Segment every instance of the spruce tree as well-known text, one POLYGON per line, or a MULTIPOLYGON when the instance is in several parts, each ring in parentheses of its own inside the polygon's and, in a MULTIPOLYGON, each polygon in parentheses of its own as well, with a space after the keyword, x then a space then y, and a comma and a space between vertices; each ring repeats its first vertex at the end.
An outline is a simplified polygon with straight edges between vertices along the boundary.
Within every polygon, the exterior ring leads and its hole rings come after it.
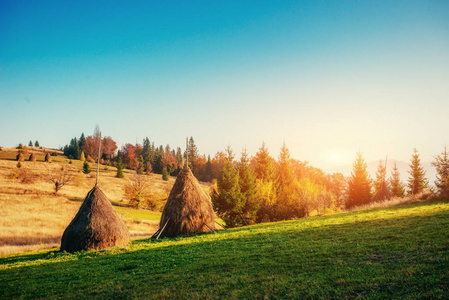
POLYGON ((273 162, 272 164, 273 159, 271 158, 264 142, 263 141, 261 148, 259 148, 259 150, 256 154, 255 159, 256 157, 256 166, 255 168, 256 178, 265 182, 269 182, 274 181, 274 173, 273 162))
POLYGON ((382 160, 380 160, 378 166, 378 168, 376 172, 376 178, 374 182, 374 199, 375 201, 379 201, 390 198, 390 193, 387 180, 386 179, 386 168, 382 160))
POLYGON ((367 204, 371 201, 372 196, 371 191, 371 180, 367 170, 367 165, 363 157, 361 152, 358 152, 356 160, 353 165, 353 169, 348 185, 348 198, 346 203, 346 207, 349 208, 356 206, 367 204))
POLYGON ((32 141, 30 139, 28 146, 32 147, 33 145, 32 141))
POLYGON ((409 194, 414 195, 419 193, 423 191, 428 187, 428 183, 425 177, 425 172, 421 164, 418 151, 414 147, 410 165, 409 163, 410 170, 407 172, 410 174, 407 186, 409 190, 409 194))
POLYGON ((244 207, 244 203, 239 184, 239 174, 234 165, 232 158, 232 151, 228 155, 228 161, 224 166, 222 174, 218 181, 218 195, 214 195, 212 201, 214 208, 217 213, 225 222, 227 226, 232 227, 244 224, 244 220, 242 216, 242 211, 244 207))
POLYGON ((404 185, 400 179, 400 174, 397 167, 396 163, 395 161, 392 171, 391 176, 389 180, 390 187, 391 189, 391 193, 392 197, 398 197, 402 198, 405 194, 405 190, 404 185))
POLYGON ((212 178, 213 174, 212 165, 211 159, 209 154, 208 157, 205 167, 205 181, 209 182, 212 181, 213 177, 212 178))
POLYGON ((84 150, 83 148, 86 143, 86 139, 84 133, 82 133, 78 141, 78 145, 80 149, 84 150))
POLYGON ((195 164, 197 157, 198 159, 199 153, 197 147, 192 136, 190 139, 188 143, 187 156, 188 154, 188 161, 191 169, 195 176, 197 176, 197 174, 195 172, 195 164))
POLYGON ((36 147, 40 147, 39 143, 36 139, 34 146, 36 147))
POLYGON ((83 168, 83 173, 86 174, 90 173, 91 172, 90 167, 87 161, 84 161, 83 168))
POLYGON ((123 178, 124 176, 123 170, 124 168, 123 162, 121 158, 122 157, 119 157, 117 165, 117 172, 116 177, 119 178, 123 178))
POLYGON ((164 167, 162 173, 162 178, 164 181, 168 181, 169 179, 169 177, 168 172, 166 167, 164 167))
POLYGON ((279 156, 276 174, 277 200, 275 212, 276 216, 276 219, 280 220, 289 219, 295 216, 295 206, 297 206, 295 203, 296 198, 294 184, 294 172, 291 163, 290 155, 289 151, 284 142, 279 156))
POLYGON ((431 163, 437 169, 437 174, 435 183, 437 190, 439 196, 445 199, 449 199, 449 153, 447 152, 447 148, 445 145, 443 152, 439 155, 435 157, 435 161, 431 163))
POLYGON ((246 148, 241 152, 241 158, 238 164, 239 182, 240 191, 243 198, 242 201, 244 204, 242 212, 244 216, 244 218, 250 222, 254 221, 256 217, 258 209, 260 205, 255 201, 256 185, 256 178, 255 174, 250 165, 250 162, 246 148))

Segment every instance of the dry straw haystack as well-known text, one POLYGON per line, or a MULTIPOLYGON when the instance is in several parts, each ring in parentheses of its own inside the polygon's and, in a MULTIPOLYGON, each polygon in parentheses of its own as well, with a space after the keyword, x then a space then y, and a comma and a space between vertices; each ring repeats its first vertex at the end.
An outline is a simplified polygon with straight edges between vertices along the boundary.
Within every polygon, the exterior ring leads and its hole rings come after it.
POLYGON ((34 162, 36 161, 36 156, 33 152, 29 157, 29 161, 34 162))
POLYGON ((190 168, 186 167, 180 172, 172 189, 162 213, 160 224, 161 229, 165 226, 161 235, 172 237, 183 234, 190 234, 203 231, 211 231, 207 226, 214 230, 215 227, 215 216, 210 197, 201 187, 197 180, 192 173, 190 168))
POLYGON ((122 247, 127 245, 129 241, 129 233, 126 225, 114 209, 104 193, 96 186, 89 191, 77 214, 64 232, 61 241, 61 251, 73 252, 83 250, 88 250, 101 249, 116 246, 122 247))
POLYGON ((23 156, 22 152, 19 152, 16 157, 16 160, 20 162, 23 162, 24 160, 24 154, 23 156))
POLYGON ((47 153, 45 156, 45 162, 51 163, 52 159, 50 153, 47 153))

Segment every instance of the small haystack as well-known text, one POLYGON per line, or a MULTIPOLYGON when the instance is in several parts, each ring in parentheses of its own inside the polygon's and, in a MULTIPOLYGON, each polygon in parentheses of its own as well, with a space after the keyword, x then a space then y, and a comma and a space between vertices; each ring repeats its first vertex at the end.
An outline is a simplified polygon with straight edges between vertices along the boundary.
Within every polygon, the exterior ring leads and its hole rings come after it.
POLYGON ((36 155, 34 153, 30 153, 32 154, 29 156, 29 161, 34 162, 36 161, 36 155))
POLYGON ((210 197, 202 188, 192 173, 189 167, 185 167, 178 175, 175 183, 170 193, 162 213, 160 221, 160 226, 163 236, 172 237, 183 234, 190 234, 203 231, 208 232, 215 228, 215 216, 210 197))
POLYGON ((114 209, 104 193, 96 186, 88 192, 88 193, 78 212, 64 232, 61 241, 61 251, 73 252, 83 250, 87 250, 102 249, 115 246, 123 247, 127 245, 129 241, 129 233, 126 225, 114 209))
POLYGON ((47 153, 45 156, 45 162, 51 163, 52 159, 50 153, 47 153))
POLYGON ((16 157, 16 160, 20 162, 23 162, 24 160, 24 154, 23 156, 22 152, 19 152, 16 157))

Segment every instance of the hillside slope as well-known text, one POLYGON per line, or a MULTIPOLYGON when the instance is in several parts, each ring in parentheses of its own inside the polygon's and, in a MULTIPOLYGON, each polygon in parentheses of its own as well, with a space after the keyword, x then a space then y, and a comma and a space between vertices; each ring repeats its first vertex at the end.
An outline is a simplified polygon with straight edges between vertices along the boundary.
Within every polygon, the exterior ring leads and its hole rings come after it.
POLYGON ((53 251, 44 251, 0 257, 0 298, 26 297, 37 298, 142 298, 146 297, 159 299, 178 298, 184 299, 201 298, 420 298, 443 298, 449 294, 449 202, 422 202, 408 205, 308 218, 298 220, 263 224, 209 234, 160 240, 153 242, 146 240, 134 241, 128 248, 70 254, 53 251))

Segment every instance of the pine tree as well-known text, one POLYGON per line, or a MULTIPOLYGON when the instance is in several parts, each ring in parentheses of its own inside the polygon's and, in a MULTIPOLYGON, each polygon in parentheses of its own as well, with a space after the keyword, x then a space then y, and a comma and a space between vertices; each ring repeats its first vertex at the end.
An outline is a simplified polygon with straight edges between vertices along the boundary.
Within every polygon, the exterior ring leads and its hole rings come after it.
POLYGON ((90 173, 91 172, 90 167, 87 161, 84 161, 83 168, 83 173, 86 174, 90 173))
POLYGON ((407 172, 410 174, 408 181, 407 187, 409 188, 409 194, 417 194, 423 191, 428 187, 428 183, 425 177, 425 172, 421 164, 418 151, 414 147, 411 162, 409 165, 410 169, 411 170, 407 172))
POLYGON ((213 171, 212 168, 212 164, 211 159, 209 154, 208 157, 205 167, 205 181, 209 182, 212 181, 212 175, 213 171))
POLYGON ((33 145, 32 141, 30 139, 28 146, 32 147, 33 145))
POLYGON ((198 159, 199 153, 197 147, 195 144, 193 137, 191 137, 188 144, 187 154, 188 156, 188 161, 191 169, 193 173, 194 173, 196 177, 197 175, 195 172, 195 164, 197 157, 198 159))
POLYGON ((168 173, 167 168, 164 167, 162 173, 162 178, 164 181, 168 181, 169 180, 169 176, 168 173))
POLYGON ((449 153, 447 152, 447 148, 445 145, 443 152, 439 155, 435 157, 435 161, 431 163, 437 169, 437 174, 435 183, 439 196, 445 199, 449 199, 449 153))
POLYGON ((36 147, 40 147, 40 145, 38 141, 36 139, 34 146, 36 147))
POLYGON ((232 227, 244 224, 244 220, 242 216, 242 211, 244 207, 244 203, 239 184, 239 174, 234 165, 232 158, 232 151, 228 153, 228 160, 223 169, 222 175, 218 182, 218 195, 213 195, 212 201, 214 208, 219 216, 225 221, 227 226, 232 227))
POLYGON ((289 219, 295 216, 295 202, 296 196, 295 189, 293 185, 294 181, 294 172, 291 163, 290 155, 289 151, 284 142, 279 156, 278 165, 276 175, 277 198, 276 209, 276 219, 280 220, 289 219))
POLYGON ((346 204, 346 208, 367 204, 370 202, 372 197, 371 192, 371 180, 367 171, 367 165, 363 157, 361 152, 358 152, 356 160, 353 165, 353 169, 348 185, 348 198, 346 204))
POLYGON ((385 199, 389 199, 390 197, 390 193, 387 180, 386 179, 386 168, 382 160, 380 160, 378 166, 378 168, 376 174, 376 179, 374 182, 374 195, 375 195, 373 199, 375 201, 381 201, 385 199))
POLYGON ((242 201, 244 205, 242 212, 244 216, 244 218, 250 222, 254 221, 256 217, 258 209, 261 206, 255 201, 256 185, 256 177, 250 165, 250 162, 246 148, 241 152, 241 158, 238 164, 239 182, 240 191, 243 198, 242 201))
POLYGON ((256 166, 255 168, 256 178, 265 182, 269 182, 274 181, 274 173, 273 162, 272 164, 273 159, 271 158, 264 142, 263 141, 261 148, 259 148, 259 150, 256 154, 255 159, 256 157, 256 166))
POLYGON ((396 162, 394 164, 389 182, 391 189, 391 193, 392 197, 404 197, 405 193, 405 190, 404 185, 400 179, 400 174, 397 167, 396 162))
POLYGON ((81 150, 85 150, 83 148, 86 143, 86 139, 84 133, 82 133, 78 141, 78 145, 81 150))
POLYGON ((117 165, 117 172, 116 177, 119 178, 123 178, 124 176, 124 175, 123 171, 124 167, 121 157, 119 157, 117 165))
POLYGON ((142 155, 140 155, 139 158, 139 163, 137 168, 136 171, 137 174, 142 175, 144 171, 144 168, 145 164, 144 159, 142 155))

